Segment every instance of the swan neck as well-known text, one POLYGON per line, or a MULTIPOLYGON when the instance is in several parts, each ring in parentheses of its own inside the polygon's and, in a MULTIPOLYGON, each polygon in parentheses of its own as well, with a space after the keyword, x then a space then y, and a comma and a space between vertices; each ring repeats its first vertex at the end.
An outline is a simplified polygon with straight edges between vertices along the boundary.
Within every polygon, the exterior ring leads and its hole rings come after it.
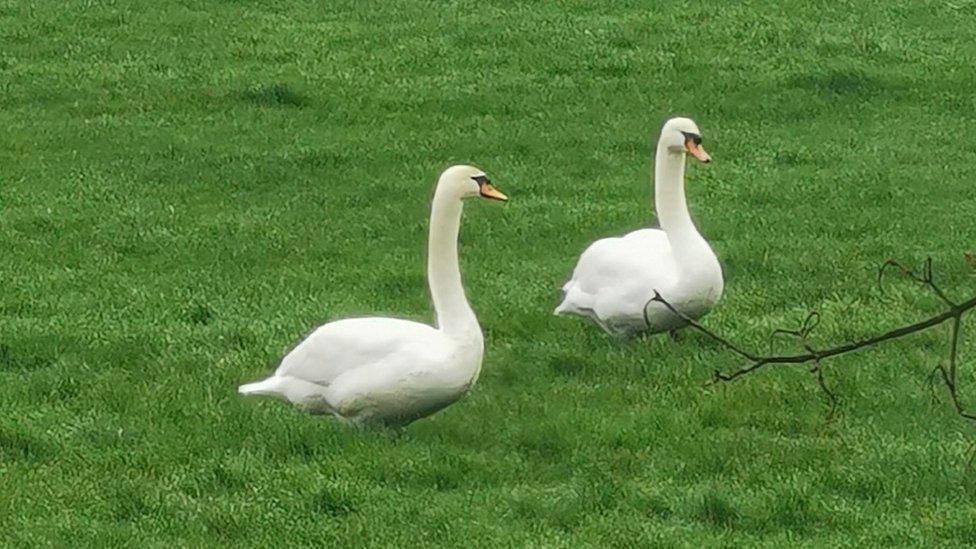
POLYGON ((659 144, 657 149, 654 170, 654 192, 656 213, 662 229, 670 236, 698 234, 687 207, 684 184, 685 154, 670 152, 666 146, 659 144))
POLYGON ((458 255, 458 238, 461 214, 463 209, 461 199, 444 190, 444 186, 439 185, 433 200, 430 222, 427 269, 428 281, 436 315, 437 327, 448 334, 459 334, 472 330, 480 332, 476 318, 466 298, 461 280, 458 255))

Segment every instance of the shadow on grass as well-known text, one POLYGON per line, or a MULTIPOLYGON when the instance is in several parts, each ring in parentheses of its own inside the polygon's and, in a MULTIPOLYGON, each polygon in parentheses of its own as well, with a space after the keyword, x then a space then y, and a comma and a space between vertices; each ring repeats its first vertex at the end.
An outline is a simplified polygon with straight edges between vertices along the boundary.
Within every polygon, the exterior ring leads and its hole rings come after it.
POLYGON ((0 427, 0 458, 7 460, 41 461, 53 457, 56 451, 52 445, 42 439, 8 427, 0 427))
POLYGON ((0 371, 17 371, 22 372, 33 371, 48 367, 55 363, 55 359, 37 354, 28 350, 17 350, 4 343, 0 343, 0 371))
POLYGON ((311 103, 308 98, 287 84, 278 83, 276 84, 253 88, 245 91, 241 94, 241 98, 245 101, 261 107, 298 108, 307 106, 311 103))
POLYGON ((340 518, 355 513, 357 507, 355 503, 344 490, 342 490, 335 486, 324 486, 313 495, 311 505, 313 511, 319 513, 335 518, 340 518))
POLYGON ((740 510, 731 502, 723 496, 714 492, 707 492, 702 498, 696 512, 697 518, 701 521, 722 528, 730 528, 740 521, 742 517, 740 510))
POLYGON ((889 77, 883 77, 872 75, 860 70, 844 69, 837 69, 824 72, 811 72, 793 77, 787 82, 790 87, 808 90, 827 97, 840 97, 866 99, 884 95, 890 96, 898 94, 908 89, 905 84, 889 77))
POLYGON ((574 377, 585 372, 589 368, 589 364, 585 359, 569 354, 562 354, 552 358, 549 362, 550 370, 555 374, 566 377, 574 377))

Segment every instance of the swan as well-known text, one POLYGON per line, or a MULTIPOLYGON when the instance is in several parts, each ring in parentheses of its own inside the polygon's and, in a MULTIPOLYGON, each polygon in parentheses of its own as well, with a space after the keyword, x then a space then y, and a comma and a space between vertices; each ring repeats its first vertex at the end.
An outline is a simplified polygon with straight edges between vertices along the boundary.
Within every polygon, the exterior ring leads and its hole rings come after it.
POLYGON ((400 426, 429 415, 458 400, 477 380, 481 368, 484 344, 481 328, 466 298, 461 282, 457 245, 463 198, 478 197, 504 201, 508 198, 495 188, 482 170, 469 166, 453 166, 444 171, 438 179, 431 207, 428 247, 427 276, 436 316, 436 326, 394 318, 373 317, 344 319, 321 325, 282 358, 275 372, 265 380, 239 386, 240 394, 274 396, 313 413, 332 414, 345 423, 400 426))
POLYGON ((563 286, 564 298, 554 311, 555 315, 577 315, 591 319, 610 335, 621 337, 631 336, 641 332, 656 333, 680 329, 685 323, 659 302, 648 303, 656 291, 680 312, 696 320, 713 308, 723 292, 722 269, 715 254, 696 228, 687 209, 684 188, 684 173, 686 153, 705 164, 712 160, 701 146, 701 134, 694 121, 681 117, 668 120, 662 128, 655 155, 654 174, 654 197, 660 229, 641 229, 620 237, 601 239, 590 245, 581 255, 570 280, 563 286))

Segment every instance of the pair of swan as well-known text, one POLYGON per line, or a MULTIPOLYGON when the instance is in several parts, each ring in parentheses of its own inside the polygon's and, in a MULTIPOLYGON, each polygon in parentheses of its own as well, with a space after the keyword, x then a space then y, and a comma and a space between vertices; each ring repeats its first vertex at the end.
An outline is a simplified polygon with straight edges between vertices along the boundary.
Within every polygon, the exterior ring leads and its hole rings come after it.
MULTIPOLYGON (((454 166, 443 172, 438 181, 431 207, 427 275, 436 316, 436 326, 398 319, 376 317, 344 319, 320 326, 290 351, 268 379, 240 386, 239 393, 274 396, 312 412, 332 414, 344 422, 360 424, 403 425, 442 409, 462 397, 479 377, 484 347, 482 331, 463 291, 458 263, 457 244, 463 199, 478 197, 503 201, 508 198, 495 188, 482 170, 468 166, 454 166)), ((722 273, 717 259, 692 222, 685 203, 683 174, 686 153, 705 163, 711 160, 701 147, 701 135, 693 120, 675 117, 664 125, 655 156, 655 199, 661 229, 642 229, 621 237, 599 240, 584 251, 569 282, 563 288, 566 296, 554 313, 587 316, 612 335, 628 335, 643 331, 654 333, 682 327, 682 321, 656 302, 649 305, 645 319, 644 306, 656 290, 681 312, 695 319, 708 312, 722 293, 722 273)))

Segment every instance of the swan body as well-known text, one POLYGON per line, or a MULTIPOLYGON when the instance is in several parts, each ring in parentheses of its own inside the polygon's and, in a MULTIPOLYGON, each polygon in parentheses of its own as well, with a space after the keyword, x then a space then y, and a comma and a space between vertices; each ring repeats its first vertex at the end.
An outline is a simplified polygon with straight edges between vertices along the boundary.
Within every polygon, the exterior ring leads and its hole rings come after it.
POLYGON ((717 258, 692 221, 685 202, 684 183, 685 155, 690 154, 702 162, 710 162, 710 158, 700 146, 700 133, 694 122, 686 118, 673 118, 663 126, 655 156, 655 204, 661 229, 641 229, 620 237, 601 239, 590 245, 581 255, 570 280, 563 286, 564 297, 553 313, 559 315, 576 315, 591 319, 611 335, 625 337, 642 332, 655 333, 679 329, 686 324, 659 302, 649 303, 656 291, 680 312, 692 318, 700 318, 714 307, 723 292, 722 270, 717 258))
POLYGON ((432 206, 428 260, 428 278, 437 318, 437 326, 393 318, 372 317, 344 319, 320 326, 283 357, 276 371, 264 381, 241 385, 239 393, 274 396, 314 413, 329 413, 346 422, 392 425, 403 425, 436 412, 461 398, 479 377, 483 354, 483 336, 476 318, 467 301, 461 284, 457 253, 457 240, 463 199, 474 196, 503 200, 508 198, 493 188, 482 171, 469 166, 455 166, 445 171, 439 179, 432 206))

